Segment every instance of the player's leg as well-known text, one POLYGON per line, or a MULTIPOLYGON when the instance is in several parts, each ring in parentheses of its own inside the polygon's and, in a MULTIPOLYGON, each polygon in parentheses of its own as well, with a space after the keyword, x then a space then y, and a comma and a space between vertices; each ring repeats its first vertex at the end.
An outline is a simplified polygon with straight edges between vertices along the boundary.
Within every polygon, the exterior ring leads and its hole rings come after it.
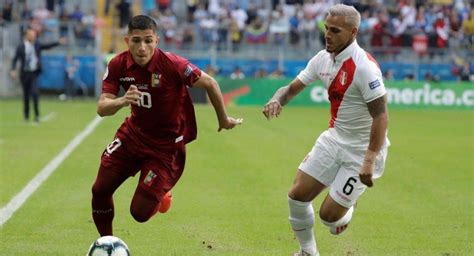
POLYGON ((35 116, 34 120, 35 122, 39 122, 39 115, 40 117, 39 108, 39 90, 37 82, 38 80, 38 75, 35 74, 32 79, 31 84, 31 93, 33 101, 33 104, 35 116))
POLYGON ((133 174, 133 170, 138 170, 138 165, 134 160, 133 155, 131 155, 126 146, 127 142, 123 142, 117 138, 109 144, 102 154, 100 167, 95 181, 92 187, 92 216, 97 229, 101 236, 109 235, 113 235, 112 223, 114 216, 113 194, 116 190, 129 176, 133 174))
POLYGON ((23 91, 23 110, 25 122, 29 120, 29 103, 31 91, 31 86, 29 76, 31 76, 27 73, 22 75, 25 76, 21 78, 21 82, 23 91))
POLYGON ((311 255, 317 255, 319 254, 313 232, 314 218, 314 211, 311 203, 313 199, 333 181, 338 168, 337 153, 337 148, 334 144, 334 139, 333 141, 326 131, 320 136, 312 149, 299 166, 299 170, 296 176, 293 186, 290 191, 288 197, 290 212, 290 223, 299 242, 301 251, 298 254, 304 255, 304 253, 311 255))
POLYGON ((319 214, 322 223, 328 227, 331 234, 338 235, 347 229, 348 225, 352 218, 355 204, 367 187, 361 182, 355 170, 349 170, 341 167, 333 183, 331 184, 329 193, 326 197, 321 206, 319 214))
MULTIPOLYGON (((365 153, 365 149, 360 149, 358 150, 346 150, 342 153, 343 157, 343 163, 334 181, 331 185, 329 194, 322 203, 319 214, 320 214, 321 221, 324 225, 328 226, 331 233, 336 235, 340 234, 347 229, 349 222, 351 221, 355 205, 357 201, 367 188, 367 186, 360 181, 358 173, 360 167, 363 162, 363 158, 365 153)), ((387 150, 383 148, 377 157, 373 177, 375 179, 381 177, 385 165, 385 161, 387 154, 387 150)))
POLYGON ((292 187, 288 195, 288 201, 290 213, 289 216, 289 220, 295 235, 299 242, 301 251, 299 253, 303 255, 306 253, 309 255, 318 255, 318 252, 313 230, 315 220, 313 207, 311 202, 326 186, 307 174, 300 170, 298 170, 292 187))
POLYGON ((112 235, 113 233, 112 224, 114 216, 114 205, 112 196, 115 191, 128 177, 128 175, 122 175, 110 169, 105 168, 101 165, 99 169, 97 177, 92 188, 92 213, 93 219, 98 231, 101 236, 112 235))
POLYGON ((319 214, 321 221, 324 225, 328 226, 331 234, 337 235, 341 234, 347 228, 350 221, 351 221, 354 208, 354 206, 351 206, 348 208, 339 204, 329 195, 327 195, 321 206, 319 214))
POLYGON ((164 213, 169 209, 171 201, 171 190, 177 182, 181 176, 184 168, 185 158, 185 153, 184 148, 171 152, 162 152, 159 154, 155 155, 153 160, 145 161, 142 166, 141 169, 140 179, 130 206, 130 211, 135 220, 139 222, 145 222, 147 221, 158 212, 164 213))

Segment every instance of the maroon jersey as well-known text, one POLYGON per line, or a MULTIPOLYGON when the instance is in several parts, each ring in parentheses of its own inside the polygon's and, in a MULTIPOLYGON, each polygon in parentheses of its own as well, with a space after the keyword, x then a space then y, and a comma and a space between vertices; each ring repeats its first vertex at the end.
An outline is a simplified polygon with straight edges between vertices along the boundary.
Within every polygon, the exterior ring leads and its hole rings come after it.
POLYGON ((170 146, 182 140, 186 143, 196 139, 197 131, 194 110, 187 86, 191 86, 201 76, 201 70, 182 57, 156 49, 152 58, 146 67, 141 67, 134 62, 129 51, 122 52, 111 60, 104 75, 102 93, 118 94, 120 87, 127 91, 131 85, 135 85, 142 94, 138 105, 131 105, 131 116, 127 117, 119 129, 117 135, 130 136, 139 140, 143 143, 150 145, 170 146))

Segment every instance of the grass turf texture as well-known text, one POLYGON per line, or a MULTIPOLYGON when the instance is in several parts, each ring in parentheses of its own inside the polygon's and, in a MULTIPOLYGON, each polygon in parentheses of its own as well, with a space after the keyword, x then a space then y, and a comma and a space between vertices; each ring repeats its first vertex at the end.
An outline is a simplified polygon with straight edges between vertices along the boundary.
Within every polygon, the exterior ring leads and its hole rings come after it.
MULTIPOLYGON (((229 107, 229 115, 245 118, 244 124, 234 130, 217 133, 217 122, 211 106, 197 106, 198 140, 188 145, 186 167, 182 178, 173 191, 173 205, 168 213, 156 216, 144 224, 135 223, 129 213, 129 205, 138 177, 129 179, 115 194, 115 208, 114 233, 128 244, 133 255, 289 255, 298 248, 287 220, 288 213, 286 195, 299 163, 310 149, 318 135, 327 127, 329 112, 324 108, 286 107, 279 119, 268 122, 261 113, 261 107, 229 107)), ((341 236, 332 236, 317 219, 315 226, 315 235, 322 255, 470 255, 473 250, 474 213, 473 189, 474 155, 473 149, 474 111, 432 111, 391 109, 390 113, 389 136, 392 142, 385 174, 361 199, 349 229, 341 236)), ((84 255, 92 241, 98 237, 90 212, 91 185, 95 178, 101 153, 128 112, 124 108, 118 115, 104 119, 92 134, 83 141, 49 178, 0 229, 0 255, 84 255)), ((54 112, 54 118, 35 126, 21 120, 21 101, 1 100, 0 105, 0 200, 1 208, 17 193, 95 117, 95 101, 62 102, 44 99, 40 104, 43 115, 54 112)), ((325 192, 314 201, 314 207, 317 212, 325 192)))

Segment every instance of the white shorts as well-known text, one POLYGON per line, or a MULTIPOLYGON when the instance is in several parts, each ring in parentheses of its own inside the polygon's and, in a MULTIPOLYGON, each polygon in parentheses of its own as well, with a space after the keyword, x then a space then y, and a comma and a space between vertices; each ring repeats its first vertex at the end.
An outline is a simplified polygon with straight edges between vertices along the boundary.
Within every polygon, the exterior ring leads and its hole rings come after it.
MULTIPOLYGON (((360 181, 359 174, 359 170, 363 162, 367 148, 365 147, 352 147, 342 146, 334 137, 330 135, 327 130, 320 135, 312 149, 299 166, 299 169, 330 188, 329 195, 339 204, 344 207, 349 208, 353 205, 362 194, 367 187, 360 181)), ((376 158, 373 179, 381 177, 383 173, 387 154, 387 148, 385 147, 379 153, 376 158)))

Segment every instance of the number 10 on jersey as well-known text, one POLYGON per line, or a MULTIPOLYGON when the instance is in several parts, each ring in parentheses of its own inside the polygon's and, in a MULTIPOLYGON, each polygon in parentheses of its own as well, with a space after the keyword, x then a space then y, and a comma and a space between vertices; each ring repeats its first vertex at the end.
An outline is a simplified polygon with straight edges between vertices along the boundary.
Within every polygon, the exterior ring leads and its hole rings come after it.
POLYGON ((141 107, 150 108, 152 107, 151 94, 148 92, 141 92, 141 95, 138 101, 138 106, 141 107))

